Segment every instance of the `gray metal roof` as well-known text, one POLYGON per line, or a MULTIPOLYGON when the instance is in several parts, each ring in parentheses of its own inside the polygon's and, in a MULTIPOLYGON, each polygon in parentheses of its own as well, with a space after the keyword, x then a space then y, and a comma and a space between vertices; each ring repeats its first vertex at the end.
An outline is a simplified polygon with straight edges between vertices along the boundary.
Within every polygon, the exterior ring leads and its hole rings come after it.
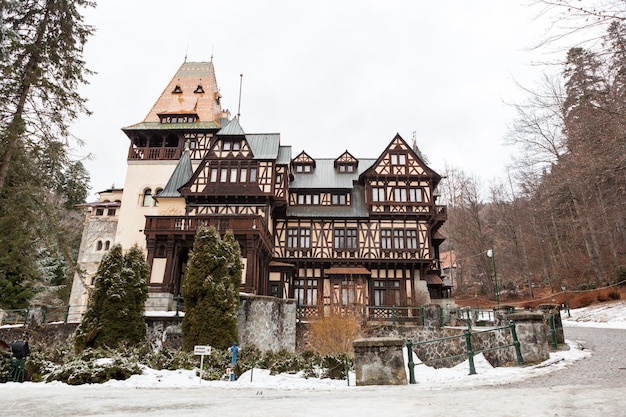
POLYGON ((241 136, 245 135, 245 134, 239 122, 237 117, 235 117, 225 126, 217 132, 217 135, 234 135, 241 136))
POLYGON ((291 146, 280 146, 278 152, 278 154, 276 164, 284 165, 288 165, 291 161, 292 150, 291 146))
POLYGON ((334 159, 315 159, 316 165, 312 172, 308 173, 297 173, 292 171, 294 179, 289 185, 289 189, 352 189, 354 182, 358 180, 360 174, 373 165, 377 160, 369 158, 367 159, 359 159, 357 170, 354 172, 346 172, 338 173, 334 166, 334 159))
POLYGON ((181 196, 178 189, 189 181, 193 174, 190 154, 189 149, 185 149, 164 189, 156 195, 157 198, 162 197, 179 197, 181 196))
POLYGON ((275 133, 271 134, 246 134, 245 136, 254 156, 254 159, 269 160, 276 160, 278 157, 280 142, 280 134, 275 133))
POLYGON ((368 218, 369 216, 365 206, 364 187, 360 185, 356 185, 350 190, 352 206, 322 206, 318 205, 306 206, 291 206, 287 208, 287 217, 304 218, 368 218))

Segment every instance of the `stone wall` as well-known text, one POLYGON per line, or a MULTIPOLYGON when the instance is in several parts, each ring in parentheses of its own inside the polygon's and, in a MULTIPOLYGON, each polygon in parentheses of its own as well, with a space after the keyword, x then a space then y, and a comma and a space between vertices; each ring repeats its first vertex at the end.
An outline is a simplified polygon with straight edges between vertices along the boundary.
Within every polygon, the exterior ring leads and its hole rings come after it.
POLYGON ((285 300, 264 296, 242 295, 238 316, 238 332, 241 346, 251 343, 255 344, 262 351, 272 350, 276 351, 284 349, 295 352, 296 346, 296 304, 294 299, 285 300))
POLYGON ((32 324, 25 327, 12 327, 0 328, 0 339, 8 344, 15 340, 23 340, 28 341, 30 346, 42 345, 50 349, 73 349, 73 337, 78 324, 74 323, 61 323, 57 324, 38 325, 32 324))
MULTIPOLYGON (((436 368, 446 368, 455 366, 467 360, 467 351, 465 329, 458 327, 430 328, 419 326, 382 326, 368 330, 368 336, 377 337, 393 337, 405 340, 410 339, 413 343, 413 350, 418 359, 426 365, 436 368), (444 339, 439 341, 420 344, 420 342, 431 341, 435 339, 444 339)), ((512 338, 509 329, 485 332, 486 328, 478 330, 474 328, 471 333, 472 350, 476 352, 494 347, 507 345, 512 343, 512 338)), ((483 353, 488 362, 495 367, 516 364, 515 348, 511 346, 483 353)))
MULTIPOLYGON (((270 350, 278 351, 284 349, 295 352, 296 344, 296 307, 295 300, 281 300, 273 297, 246 295, 241 294, 237 325, 240 345, 254 344, 263 351, 270 350)), ((37 318, 41 319, 39 313, 32 316, 29 326, 0 328, 0 339, 8 343, 14 340, 27 340, 31 346, 41 343, 49 347, 57 348, 66 346, 73 347, 73 337, 79 323, 36 324, 37 318)), ((146 319, 147 329, 147 339, 153 348, 163 348, 178 349, 182 347, 182 332, 180 324, 183 317, 147 315, 146 319)))

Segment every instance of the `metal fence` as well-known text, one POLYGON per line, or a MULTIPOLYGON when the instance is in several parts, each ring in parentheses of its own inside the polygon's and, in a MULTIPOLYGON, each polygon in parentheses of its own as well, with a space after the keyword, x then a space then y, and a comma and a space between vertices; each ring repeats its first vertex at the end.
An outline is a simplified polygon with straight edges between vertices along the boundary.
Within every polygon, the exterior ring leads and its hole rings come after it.
POLYGON ((416 346, 465 338, 465 353, 432 359, 431 361, 440 361, 458 358, 466 356, 469 364, 469 375, 476 374, 474 359, 474 355, 482 353, 511 347, 515 347, 517 365, 522 365, 524 361, 521 353, 520 344, 517 334, 515 325, 512 321, 508 326, 504 326, 482 331, 473 331, 469 328, 463 331, 463 335, 451 336, 413 343, 410 339, 406 342, 408 353, 409 378, 411 384, 416 384, 414 371, 415 365, 413 358, 413 347, 416 346), (472 335, 499 331, 509 329, 511 333, 512 343, 495 346, 480 350, 474 351, 472 345, 472 335))

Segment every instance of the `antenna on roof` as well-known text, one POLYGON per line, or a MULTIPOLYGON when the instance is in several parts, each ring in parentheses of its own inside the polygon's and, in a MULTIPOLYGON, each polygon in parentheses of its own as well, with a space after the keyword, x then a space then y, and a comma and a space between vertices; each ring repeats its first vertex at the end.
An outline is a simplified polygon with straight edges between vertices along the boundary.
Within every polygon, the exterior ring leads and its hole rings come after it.
POLYGON ((242 84, 243 74, 240 74, 240 82, 239 99, 238 106, 237 119, 241 118, 240 117, 240 110, 241 100, 242 84))
POLYGON ((187 62, 188 48, 188 43, 187 45, 185 55, 184 60, 185 64, 187 62))
POLYGON ((211 56, 210 57, 210 61, 212 64, 213 60, 214 45, 214 43, 212 46, 211 56))

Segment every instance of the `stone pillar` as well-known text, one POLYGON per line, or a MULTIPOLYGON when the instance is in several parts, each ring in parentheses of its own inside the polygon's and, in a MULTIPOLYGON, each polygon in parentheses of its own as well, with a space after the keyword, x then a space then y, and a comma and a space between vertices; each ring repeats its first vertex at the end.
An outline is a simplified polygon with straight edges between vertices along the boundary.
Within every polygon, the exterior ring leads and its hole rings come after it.
POLYGON ((521 352, 525 364, 541 362, 549 358, 549 345, 547 329, 544 324, 544 319, 541 313, 523 312, 521 313, 514 313, 509 315, 509 320, 515 324, 521 352))
POLYGON ((441 306, 436 304, 428 304, 423 307, 424 316, 423 323, 424 327, 433 329, 434 328, 441 328, 441 306))
POLYGON ((494 314, 494 327, 500 327, 505 326, 509 324, 509 315, 514 309, 514 307, 507 305, 501 305, 493 308, 494 314))
POLYGON ((363 338, 353 341, 354 357, 354 364, 356 376, 356 386, 377 385, 406 385, 407 381, 403 353, 403 348, 405 344, 404 339, 388 337, 383 337, 379 338, 363 338))
POLYGON ((545 321, 549 329, 550 324, 548 320, 549 320, 549 315, 553 314, 554 319, 554 323, 556 334, 557 344, 564 344, 565 342, 563 326, 560 313, 560 306, 557 304, 541 304, 536 307, 536 310, 544 315, 545 321))

